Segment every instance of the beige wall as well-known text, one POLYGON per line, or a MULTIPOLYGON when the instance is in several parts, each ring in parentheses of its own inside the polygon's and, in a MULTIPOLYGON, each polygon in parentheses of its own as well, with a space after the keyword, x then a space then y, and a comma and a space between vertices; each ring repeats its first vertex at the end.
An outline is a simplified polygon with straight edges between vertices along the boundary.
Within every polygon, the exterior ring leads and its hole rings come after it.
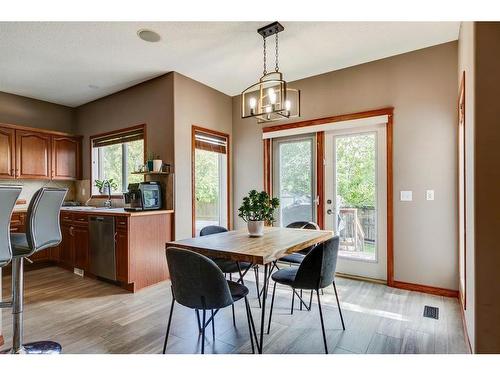
POLYGON ((4 123, 52 130, 71 133, 74 133, 74 109, 72 108, 38 100, 16 95, 0 92, 0 123, 4 123))
MULTIPOLYGON (((394 107, 394 240, 395 280, 453 289, 458 289, 457 262, 457 173, 456 141, 457 113, 456 107, 457 93, 457 42, 453 42, 297 81, 292 85, 302 90, 302 120, 375 109, 390 106, 394 107), (413 190, 413 202, 399 202, 399 190, 413 190), (435 189, 435 201, 425 201, 425 189, 435 189)), ((262 151, 261 128, 253 119, 241 120, 239 97, 233 97, 234 207, 238 207, 244 195, 252 188, 262 189, 262 151)))
POLYGON ((180 74, 174 73, 175 151, 175 227, 176 239, 189 238, 192 234, 192 202, 191 179, 191 134, 192 124, 226 133, 232 136, 231 97, 180 74))
POLYGON ((89 136, 141 124, 147 124, 147 151, 156 153, 166 162, 172 163, 174 155, 173 148, 173 74, 170 73, 81 106, 76 109, 76 130, 79 134, 84 135, 83 146, 83 179, 90 179, 89 136))
POLYGON ((500 22, 476 22, 475 27, 475 134, 475 190, 481 194, 475 194, 475 292, 475 348, 477 353, 500 353, 500 256, 498 236, 500 225, 500 198, 498 194, 500 182, 500 129, 499 125, 500 113, 499 99, 500 95, 500 72, 499 68, 500 54, 500 22))
POLYGON ((467 330, 473 351, 475 346, 474 312, 475 308, 475 292, 474 288, 475 268, 474 246, 475 242, 474 237, 474 148, 474 103, 475 99, 474 94, 475 81, 474 52, 474 22, 463 22, 461 25, 458 46, 458 75, 461 80, 462 72, 465 72, 465 96, 466 110, 465 114, 466 142, 466 234, 466 303, 467 307, 464 313, 467 330))

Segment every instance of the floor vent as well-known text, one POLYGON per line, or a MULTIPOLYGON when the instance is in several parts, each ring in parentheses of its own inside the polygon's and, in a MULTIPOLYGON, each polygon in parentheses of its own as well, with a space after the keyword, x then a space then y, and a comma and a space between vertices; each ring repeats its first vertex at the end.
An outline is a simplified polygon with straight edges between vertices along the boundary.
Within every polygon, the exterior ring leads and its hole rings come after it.
POLYGON ((439 319, 439 308, 425 305, 427 306, 424 306, 424 311, 423 316, 428 318, 439 319))

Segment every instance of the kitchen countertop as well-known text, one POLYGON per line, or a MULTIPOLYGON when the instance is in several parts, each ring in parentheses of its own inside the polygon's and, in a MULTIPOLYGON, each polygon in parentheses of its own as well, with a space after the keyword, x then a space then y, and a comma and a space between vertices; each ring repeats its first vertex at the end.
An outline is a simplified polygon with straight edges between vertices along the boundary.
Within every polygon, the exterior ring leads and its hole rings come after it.
MULTIPOLYGON (((85 214, 92 215, 96 214, 100 215, 117 216, 143 216, 165 214, 174 213, 174 210, 157 210, 135 211, 126 211, 122 208, 110 208, 98 207, 78 206, 73 207, 62 207, 61 210, 63 212, 68 212, 85 214)), ((27 212, 27 208, 15 208, 13 212, 27 212)))

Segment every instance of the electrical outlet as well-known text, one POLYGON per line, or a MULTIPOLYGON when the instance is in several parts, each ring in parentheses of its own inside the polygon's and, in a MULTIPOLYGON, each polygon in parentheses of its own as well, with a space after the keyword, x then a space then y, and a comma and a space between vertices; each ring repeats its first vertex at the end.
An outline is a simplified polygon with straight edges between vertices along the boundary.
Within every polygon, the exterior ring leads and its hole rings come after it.
POLYGON ((400 201, 412 201, 412 191, 400 191, 400 201))
POLYGON ((426 200, 429 201, 433 201, 434 199, 434 190, 426 190, 426 200))
POLYGON ((84 196, 86 192, 85 188, 82 188, 81 190, 81 194, 84 196))
POLYGON ((84 277, 84 270, 82 269, 76 268, 75 266, 74 270, 74 274, 75 274, 81 277, 84 277))

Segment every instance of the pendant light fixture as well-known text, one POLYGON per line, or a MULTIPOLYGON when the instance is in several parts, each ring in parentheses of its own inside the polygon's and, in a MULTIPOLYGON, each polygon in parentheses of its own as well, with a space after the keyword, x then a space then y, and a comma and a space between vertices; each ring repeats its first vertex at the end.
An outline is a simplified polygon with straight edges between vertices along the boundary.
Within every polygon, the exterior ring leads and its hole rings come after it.
POLYGON ((278 34, 285 29, 278 21, 256 30, 263 38, 263 75, 258 82, 252 85, 243 91, 241 95, 241 118, 256 117, 258 123, 262 123, 276 121, 300 116, 300 90, 289 88, 279 69, 279 55, 278 34), (266 38, 275 35, 275 68, 273 72, 267 72, 267 61, 266 38))

